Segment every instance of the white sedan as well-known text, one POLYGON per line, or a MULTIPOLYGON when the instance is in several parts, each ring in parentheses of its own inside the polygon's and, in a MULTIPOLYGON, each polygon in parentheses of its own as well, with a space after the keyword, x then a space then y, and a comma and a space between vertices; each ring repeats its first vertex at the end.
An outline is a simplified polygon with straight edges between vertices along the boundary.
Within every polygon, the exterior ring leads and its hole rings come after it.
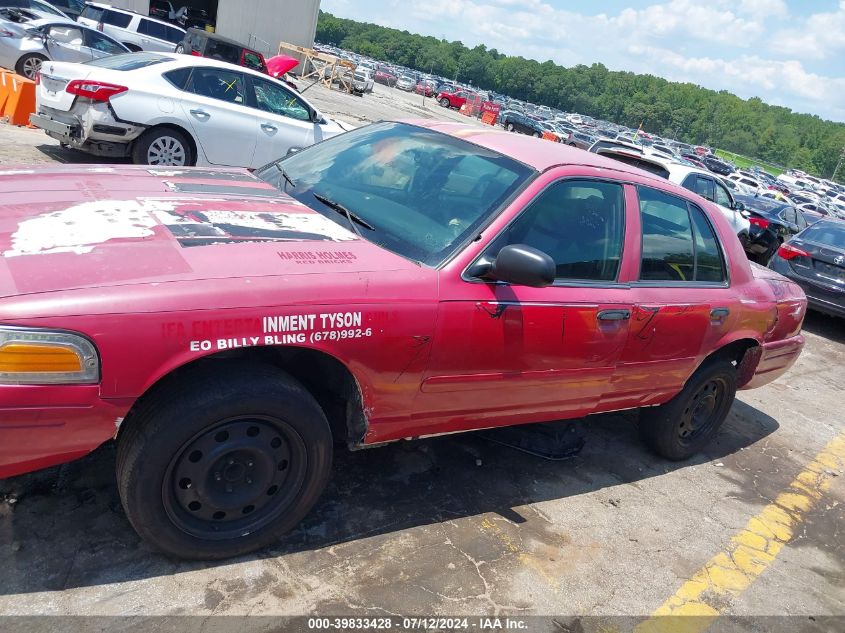
POLYGON ((140 52, 110 57, 84 64, 47 62, 42 67, 35 114, 31 118, 32 123, 64 144, 98 156, 131 157, 135 163, 165 166, 227 166, 257 168, 279 159, 287 154, 353 128, 323 116, 318 109, 283 83, 259 72, 211 59, 184 55, 140 52))

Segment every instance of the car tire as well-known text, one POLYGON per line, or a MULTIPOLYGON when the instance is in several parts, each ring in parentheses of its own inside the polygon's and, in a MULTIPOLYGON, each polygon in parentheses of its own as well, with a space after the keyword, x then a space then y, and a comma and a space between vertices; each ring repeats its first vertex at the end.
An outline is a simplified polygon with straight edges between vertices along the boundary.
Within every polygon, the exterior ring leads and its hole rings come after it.
POLYGON ((176 47, 174 52, 177 54, 184 54, 185 50, 184 45, 180 43, 176 47))
POLYGON ((178 130, 167 127, 156 127, 147 131, 135 141, 132 151, 133 164, 144 165, 182 167, 195 165, 196 159, 192 147, 186 135, 178 130))
POLYGON ((570 142, 569 145, 573 147, 577 147, 577 144, 573 142, 570 142))
POLYGON ((130 524, 145 541, 171 557, 194 560, 223 559, 248 553, 277 541, 301 521, 319 499, 330 477, 333 448, 332 434, 324 412, 311 394, 297 381, 274 366, 237 362, 216 362, 184 381, 173 381, 140 402, 118 437, 116 469, 119 496, 130 524))
POLYGON ((514 130, 514 125, 510 122, 506 124, 505 129, 510 132, 513 132, 514 130))
POLYGON ((640 432, 647 446, 657 455, 673 461, 685 460, 700 452, 714 437, 728 415, 736 394, 736 367, 726 358, 714 358, 705 362, 690 378, 680 393, 666 403, 657 407, 642 409, 640 413, 640 432))
POLYGON ((533 137, 537 138, 541 137, 541 134, 539 132, 535 131, 532 135, 533 137))
POLYGON ((40 71, 42 63, 49 60, 46 56, 38 54, 27 54, 19 59, 15 67, 15 72, 19 75, 31 80, 35 80, 36 74, 40 71))
POLYGON ((442 98, 439 102, 440 105, 445 108, 449 108, 450 106, 450 101, 446 98, 442 98))

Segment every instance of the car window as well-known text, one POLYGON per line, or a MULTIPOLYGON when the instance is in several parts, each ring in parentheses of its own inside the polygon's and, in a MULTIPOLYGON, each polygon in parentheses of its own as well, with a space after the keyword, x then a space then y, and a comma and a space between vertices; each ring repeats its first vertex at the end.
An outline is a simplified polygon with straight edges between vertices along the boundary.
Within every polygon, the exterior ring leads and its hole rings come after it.
POLYGON ((242 65, 253 70, 261 72, 266 72, 266 67, 262 58, 259 54, 252 51, 245 50, 243 53, 243 61, 242 65))
POLYGON ((103 13, 99 21, 99 22, 120 28, 127 28, 132 20, 132 15, 106 9, 103 13))
POLYGON ((104 12, 103 8, 92 6, 94 5, 86 5, 80 16, 81 18, 90 20, 96 22, 100 22, 104 12))
POLYGON ((83 40, 82 29, 77 27, 58 25, 54 25, 49 28, 48 35, 53 41, 60 45, 77 48, 82 46, 83 40))
POLYGON ((642 223, 642 254, 640 279, 648 281, 694 281, 694 254, 692 228, 686 201, 648 187, 638 187, 642 223))
POLYGON ((234 64, 239 66, 240 60, 238 48, 221 41, 210 39, 206 48, 204 55, 209 58, 234 64))
POLYGON ((694 280, 704 282, 724 282, 726 278, 724 259, 713 229, 704 212, 697 206, 690 204, 689 208, 693 222, 695 237, 695 265, 694 280))
POLYGON ((254 90, 256 107, 262 111, 302 121, 309 121, 311 117, 311 110, 291 92, 278 85, 271 82, 253 77, 252 81, 254 90))
POLYGON ((160 25, 164 28, 163 35, 160 39, 176 44, 182 41, 185 35, 184 32, 176 28, 165 25, 160 25))
POLYGON ((795 209, 791 207, 787 207, 784 211, 783 218, 788 222, 797 223, 796 213, 795 209))
POLYGON ((731 208, 732 204, 731 196, 726 189, 721 183, 713 181, 715 182, 715 200, 716 204, 729 208, 731 208))
POLYGON ((572 181, 566 180, 552 185, 537 197, 504 232, 504 237, 495 243, 496 252, 506 245, 523 244, 533 247, 549 255, 555 262, 557 280, 614 281, 618 274, 621 258, 624 229, 624 198, 622 185, 590 181, 572 181))
POLYGON ((86 28, 83 32, 85 46, 108 55, 115 55, 127 53, 125 48, 113 40, 98 32, 86 28))
POLYGON ((712 201, 714 200, 714 184, 711 179, 698 175, 693 183, 693 191, 694 191, 706 199, 712 201))
POLYGON ((801 212, 797 212, 796 214, 797 224, 799 230, 802 230, 808 226, 808 223, 801 212))
POLYGON ((241 104, 246 103, 244 98, 245 92, 244 79, 243 74, 222 69, 197 67, 193 69, 192 78, 188 91, 200 95, 227 102, 241 104))
POLYGON ((170 83, 180 90, 186 90, 190 78, 191 72, 191 68, 180 68, 163 74, 163 77, 170 83))

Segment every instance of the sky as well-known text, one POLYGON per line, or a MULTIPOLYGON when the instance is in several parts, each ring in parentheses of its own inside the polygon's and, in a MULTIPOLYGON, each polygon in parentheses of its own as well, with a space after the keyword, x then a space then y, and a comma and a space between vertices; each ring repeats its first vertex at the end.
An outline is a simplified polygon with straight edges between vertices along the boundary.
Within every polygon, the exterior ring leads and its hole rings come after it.
POLYGON ((758 97, 765 102, 845 123, 845 0, 626 0, 321 0, 321 8, 333 15, 462 42, 471 48, 481 43, 502 53, 565 65, 601 63, 610 69, 647 73, 677 81, 690 82, 715 90, 726 90, 743 98, 758 97))

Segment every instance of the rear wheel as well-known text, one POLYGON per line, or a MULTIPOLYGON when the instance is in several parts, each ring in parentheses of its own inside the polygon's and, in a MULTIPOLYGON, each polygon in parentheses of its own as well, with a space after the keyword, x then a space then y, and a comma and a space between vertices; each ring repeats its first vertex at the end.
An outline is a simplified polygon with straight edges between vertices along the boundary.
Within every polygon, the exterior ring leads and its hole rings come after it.
POLYGON ((730 361, 716 358, 706 362, 696 371, 678 395, 663 405, 642 410, 640 416, 640 428, 642 436, 651 450, 664 458, 676 461, 689 458, 701 451, 714 437, 728 415, 736 394, 736 369, 730 361))
POLYGON ((158 127, 147 131, 135 142, 132 153, 132 159, 135 164, 162 166, 191 166, 195 164, 196 159, 193 153, 192 148, 185 134, 177 130, 170 128, 158 127))
POLYGON ((514 131, 514 125, 510 122, 506 124, 506 130, 512 132, 514 131))
POLYGON ((577 147, 576 143, 572 142, 570 142, 569 145, 573 147, 577 147))
POLYGON ((128 422, 118 441, 117 472, 119 491, 126 515, 140 536, 158 549, 174 557, 190 559, 219 559, 247 553, 275 541, 298 524, 314 505, 329 479, 332 457, 332 436, 326 417, 315 399, 295 380, 275 367, 234 364, 219 366, 169 390, 164 390, 140 405, 128 422))
POLYGON ((20 58, 16 65, 15 69, 16 73, 30 80, 34 80, 38 72, 40 72, 43 62, 47 61, 47 57, 39 54, 29 54, 20 58))
POLYGON ((185 50, 184 45, 180 43, 180 44, 177 45, 175 49, 175 53, 180 54, 184 54, 185 50))
POLYGON ((536 131, 531 135, 535 137, 539 137, 542 135, 538 132, 536 131))
POLYGON ((442 98, 439 103, 440 103, 441 106, 446 108, 450 107, 450 101, 446 98, 442 98))

